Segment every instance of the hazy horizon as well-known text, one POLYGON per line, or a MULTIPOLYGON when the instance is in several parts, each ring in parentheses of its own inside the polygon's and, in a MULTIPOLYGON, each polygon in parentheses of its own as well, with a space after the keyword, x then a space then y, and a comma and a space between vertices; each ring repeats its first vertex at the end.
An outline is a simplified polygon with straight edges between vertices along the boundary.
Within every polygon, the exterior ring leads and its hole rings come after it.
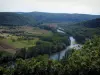
MULTIPOLYGON (((79 14, 92 15, 100 15, 100 14, 93 14, 89 13, 91 14, 87 13, 70 13, 58 12, 48 12, 44 11, 46 12, 42 11, 28 11, 30 12, 24 11, 20 11, 22 12, 16 11, 6 11, 3 13, 30 13, 35 12, 46 13, 59 14, 79 14)), ((4 11, 0 11, 2 13, 4 11)))
POLYGON ((41 12, 56 13, 63 13, 78 14, 87 14, 96 15, 100 15, 100 8, 99 10, 100 4, 100 0, 0 0, 0 12, 41 12))

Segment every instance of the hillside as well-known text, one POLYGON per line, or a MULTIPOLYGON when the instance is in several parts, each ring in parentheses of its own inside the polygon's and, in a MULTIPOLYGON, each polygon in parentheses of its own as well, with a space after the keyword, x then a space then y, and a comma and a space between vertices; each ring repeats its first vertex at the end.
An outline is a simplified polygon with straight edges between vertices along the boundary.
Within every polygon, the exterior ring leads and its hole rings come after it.
POLYGON ((81 43, 85 43, 83 42, 88 38, 90 38, 94 36, 95 35, 100 35, 100 19, 98 18, 96 19, 94 19, 86 21, 73 24, 66 24, 68 23, 64 24, 59 24, 59 26, 63 28, 68 36, 73 36, 77 41, 77 42, 81 43))
POLYGON ((95 28, 100 27, 100 18, 96 18, 98 19, 93 19, 88 21, 82 22, 76 25, 86 26, 85 27, 91 28, 95 28))
POLYGON ((11 12, 0 12, 0 25, 34 25, 36 23, 35 19, 29 17, 19 14, 11 12))
POLYGON ((21 12, 0 12, 0 25, 34 25, 32 26, 36 25, 40 25, 42 23, 49 23, 56 22, 60 23, 65 22, 78 22, 94 19, 100 17, 100 15, 95 15, 81 14, 75 14, 61 13, 52 13, 38 12, 27 12, 29 13, 21 12))
POLYGON ((28 13, 20 13, 26 15, 30 15, 34 17, 37 21, 42 22, 79 22, 93 19, 100 17, 100 15, 95 15, 81 14, 76 14, 62 13, 53 13, 39 12, 32 12, 28 13))

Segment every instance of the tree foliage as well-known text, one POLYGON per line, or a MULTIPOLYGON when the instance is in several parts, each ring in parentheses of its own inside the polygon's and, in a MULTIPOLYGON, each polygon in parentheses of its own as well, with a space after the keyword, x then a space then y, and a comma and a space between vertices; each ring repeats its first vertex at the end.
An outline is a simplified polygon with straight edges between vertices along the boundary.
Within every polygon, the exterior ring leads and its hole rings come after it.
POLYGON ((100 74, 100 37, 95 36, 94 39, 90 40, 87 41, 82 48, 83 49, 77 50, 72 50, 71 55, 69 57, 65 58, 64 59, 60 61, 52 60, 49 59, 48 55, 41 55, 34 58, 28 59, 24 59, 26 60, 21 59, 21 58, 16 60, 15 64, 8 67, 2 66, 0 68, 0 75, 95 75, 93 74, 98 75, 100 74), (64 60, 66 61, 63 61, 64 60))

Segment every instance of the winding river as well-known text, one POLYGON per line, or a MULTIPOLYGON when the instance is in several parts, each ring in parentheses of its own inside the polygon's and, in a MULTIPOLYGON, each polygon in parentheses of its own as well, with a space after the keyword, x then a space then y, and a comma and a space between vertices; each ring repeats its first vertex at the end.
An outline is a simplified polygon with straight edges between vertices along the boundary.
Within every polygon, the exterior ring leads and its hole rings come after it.
MULTIPOLYGON (((76 50, 81 48, 83 46, 81 45, 76 43, 76 39, 75 41, 74 37, 71 36, 69 37, 70 41, 70 45, 66 47, 67 48, 59 52, 55 53, 50 56, 50 59, 57 60, 62 59, 65 55, 66 51, 69 51, 67 50, 72 48, 76 49, 76 50)), ((66 33, 64 32, 60 30, 60 33, 66 33)))

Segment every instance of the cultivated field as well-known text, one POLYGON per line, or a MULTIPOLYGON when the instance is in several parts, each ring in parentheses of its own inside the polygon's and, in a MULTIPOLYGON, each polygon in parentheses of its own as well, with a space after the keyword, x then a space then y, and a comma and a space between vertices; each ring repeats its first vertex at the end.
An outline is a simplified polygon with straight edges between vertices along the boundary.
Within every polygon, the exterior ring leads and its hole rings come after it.
POLYGON ((16 27, 12 26, 0 26, 0 50, 3 50, 13 53, 17 52, 15 51, 21 48, 26 48, 31 47, 36 45, 36 43, 39 39, 39 37, 44 36, 51 36, 52 34, 52 32, 47 30, 41 29, 37 27, 23 26, 14 26, 16 27))

